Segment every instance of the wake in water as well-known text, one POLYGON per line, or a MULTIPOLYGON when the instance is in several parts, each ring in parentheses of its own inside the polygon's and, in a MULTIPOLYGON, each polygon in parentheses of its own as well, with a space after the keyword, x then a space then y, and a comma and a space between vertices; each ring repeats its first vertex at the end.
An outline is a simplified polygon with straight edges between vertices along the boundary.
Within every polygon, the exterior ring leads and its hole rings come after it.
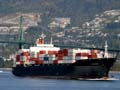
POLYGON ((86 79, 79 78, 78 80, 84 80, 97 81, 113 81, 120 80, 117 78, 96 78, 92 79, 94 78, 86 79))
POLYGON ((1 74, 3 71, 0 71, 1 74))

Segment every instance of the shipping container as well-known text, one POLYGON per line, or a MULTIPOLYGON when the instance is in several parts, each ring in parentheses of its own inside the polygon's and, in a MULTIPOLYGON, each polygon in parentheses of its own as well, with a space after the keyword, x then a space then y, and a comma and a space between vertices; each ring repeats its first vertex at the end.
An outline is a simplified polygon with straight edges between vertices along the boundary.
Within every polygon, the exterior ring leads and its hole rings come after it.
POLYGON ((26 56, 20 56, 20 61, 26 61, 27 60, 26 56))
POLYGON ((58 60, 58 64, 62 64, 63 62, 63 60, 58 60))
POLYGON ((37 57, 37 53, 35 52, 30 52, 30 57, 32 58, 36 58, 37 57))
POLYGON ((103 55, 99 53, 97 54, 97 58, 103 58, 103 55))
POLYGON ((20 55, 16 55, 16 62, 20 61, 20 55))
POLYGON ((90 54, 92 55, 88 55, 88 58, 94 59, 98 57, 97 56, 96 54, 90 54))
POLYGON ((63 60, 63 56, 59 56, 58 55, 57 60, 63 60))
POLYGON ((44 64, 49 64, 49 61, 44 61, 44 64))
POLYGON ((58 53, 57 51, 48 51, 49 56, 50 55, 54 55, 58 53))
POLYGON ((25 64, 25 61, 20 61, 20 64, 23 65, 25 64))
POLYGON ((16 65, 20 65, 20 61, 18 61, 17 60, 16 65))
POLYGON ((48 56, 44 56, 44 59, 42 60, 47 61, 49 60, 49 57, 48 56))
POLYGON ((68 49, 63 49, 63 54, 64 56, 68 56, 68 49))
POLYGON ((46 51, 42 50, 43 51, 39 51, 39 54, 46 54, 46 51))
POLYGON ((35 64, 35 61, 30 61, 29 63, 31 64, 35 64))
POLYGON ((44 60, 39 60, 39 64, 44 64, 44 60))
POLYGON ((31 58, 28 60, 33 61, 38 61, 40 59, 36 58, 31 58))
POLYGON ((77 56, 76 55, 75 60, 81 60, 81 56, 77 56))
POLYGON ((53 63, 54 64, 58 64, 58 60, 54 60, 53 63))
POLYGON ((59 49, 58 54, 63 54, 63 52, 64 51, 60 50, 59 49))

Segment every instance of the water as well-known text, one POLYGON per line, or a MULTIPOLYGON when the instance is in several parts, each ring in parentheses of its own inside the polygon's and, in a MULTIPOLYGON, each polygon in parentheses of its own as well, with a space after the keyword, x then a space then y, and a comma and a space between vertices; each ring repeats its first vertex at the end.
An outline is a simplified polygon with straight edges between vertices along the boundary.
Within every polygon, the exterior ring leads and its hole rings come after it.
MULTIPOLYGON (((28 77, 26 78, 15 77, 10 71, 2 71, 4 72, 0 72, 0 90, 119 90, 120 88, 120 80, 114 81, 88 81, 72 80, 61 80, 49 79, 33 78, 28 77)), ((120 79, 120 73, 111 73, 115 76, 113 77, 120 79)))

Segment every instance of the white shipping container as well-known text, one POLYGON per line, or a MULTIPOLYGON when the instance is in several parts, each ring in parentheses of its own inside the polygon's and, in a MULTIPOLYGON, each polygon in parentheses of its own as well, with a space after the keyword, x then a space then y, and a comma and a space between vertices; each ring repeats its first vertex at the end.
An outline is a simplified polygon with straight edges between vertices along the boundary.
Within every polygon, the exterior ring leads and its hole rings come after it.
POLYGON ((44 54, 40 54, 39 57, 40 60, 44 60, 44 54))
POLYGON ((49 64, 53 64, 53 61, 51 60, 48 61, 49 64))
POLYGON ((69 56, 69 60, 75 60, 75 56, 69 56))
POLYGON ((88 59, 88 57, 78 56, 77 57, 76 55, 75 60, 79 60, 88 59))
POLYGON ((56 60, 55 56, 54 58, 49 58, 50 61, 56 60))
POLYGON ((97 54, 97 58, 103 58, 103 55, 101 54, 97 54))
POLYGON ((71 60, 63 60, 63 63, 73 63, 75 61, 71 60))
POLYGON ((64 62, 62 60, 58 60, 59 65, 60 64, 64 62))
POLYGON ((80 53, 90 53, 90 50, 86 49, 82 49, 81 48, 80 53))
POLYGON ((30 57, 34 58, 37 57, 37 53, 35 52, 30 52, 30 57))
POLYGON ((16 62, 16 65, 20 65, 20 62, 16 62))
POLYGON ((48 60, 56 60, 56 56, 54 55, 50 55, 49 57, 50 59, 48 60))
POLYGON ((71 52, 67 54, 69 55, 67 56, 75 56, 77 54, 73 52, 71 52))
POLYGON ((75 60, 81 60, 81 56, 77 56, 76 55, 75 60))
POLYGON ((49 61, 44 61, 44 64, 49 64, 49 61))
POLYGON ((26 61, 25 64, 29 65, 31 63, 28 61, 26 61))
POLYGON ((68 56, 64 56, 63 59, 64 60, 68 60, 70 58, 68 56))
POLYGON ((62 58, 64 59, 62 60, 75 60, 75 56, 66 56, 62 58))
POLYGON ((35 61, 30 61, 29 64, 35 64, 35 61))
POLYGON ((84 59, 88 59, 88 57, 81 57, 82 61, 84 59))
POLYGON ((26 61, 27 57, 26 59, 26 56, 20 56, 20 61, 26 61))

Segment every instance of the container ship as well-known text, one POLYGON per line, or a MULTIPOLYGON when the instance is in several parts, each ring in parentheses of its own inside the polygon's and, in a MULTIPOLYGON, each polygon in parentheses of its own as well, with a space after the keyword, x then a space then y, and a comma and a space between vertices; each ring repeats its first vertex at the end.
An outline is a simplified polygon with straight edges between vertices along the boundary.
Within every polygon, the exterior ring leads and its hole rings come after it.
POLYGON ((36 45, 31 47, 28 49, 19 49, 16 53, 13 67, 12 72, 15 76, 27 77, 28 76, 37 76, 45 78, 57 78, 68 79, 87 78, 98 78, 109 77, 109 72, 111 68, 116 60, 116 56, 108 51, 108 47, 107 42, 106 42, 104 51, 100 50, 87 49, 73 48, 64 48, 56 47, 52 44, 52 40, 50 44, 44 44, 44 37, 41 36, 41 37, 36 40, 36 45))

